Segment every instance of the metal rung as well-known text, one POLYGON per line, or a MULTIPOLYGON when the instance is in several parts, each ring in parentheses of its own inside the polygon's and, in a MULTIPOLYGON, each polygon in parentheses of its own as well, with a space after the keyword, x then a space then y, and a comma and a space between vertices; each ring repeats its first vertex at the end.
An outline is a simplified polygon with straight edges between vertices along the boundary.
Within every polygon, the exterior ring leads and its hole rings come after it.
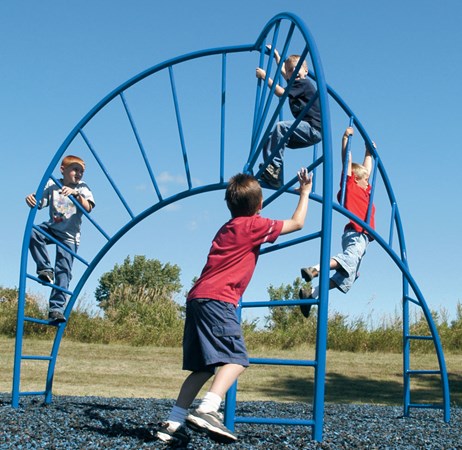
POLYGON ((40 319, 29 317, 24 317, 24 320, 30 322, 46 325, 54 325, 48 320, 44 319, 40 319))
POLYGON ((439 370, 408 370, 406 373, 410 375, 415 374, 424 374, 422 375, 429 374, 434 375, 441 374, 441 371, 439 370))
POLYGON ((41 395, 45 395, 46 391, 30 391, 26 392, 19 392, 19 395, 22 396, 28 396, 41 395))
POLYGON ((314 426, 316 421, 312 420, 305 420, 274 418, 267 418, 245 417, 241 417, 235 416, 235 423, 244 423, 267 424, 272 424, 291 425, 295 425, 314 426))
POLYGON ((312 367, 317 366, 317 362, 313 360, 295 360, 281 359, 259 358, 249 358, 250 363, 255 364, 281 365, 303 366, 312 367))
POLYGON ((24 355, 20 357, 22 358, 20 359, 29 360, 48 360, 48 361, 52 360, 52 357, 50 356, 38 356, 28 355, 24 355))
POLYGON ((319 304, 319 299, 302 299, 298 300, 284 300, 262 301, 246 302, 242 302, 242 307, 266 307, 287 306, 310 305, 314 305, 319 304))
POLYGON ((438 409, 442 409, 444 408, 443 405, 435 404, 429 404, 419 403, 421 404, 415 403, 411 403, 410 402, 409 407, 416 408, 423 408, 438 409))
POLYGON ((433 337, 431 336, 423 336, 413 335, 409 335, 405 337, 408 339, 421 340, 433 340, 433 337))

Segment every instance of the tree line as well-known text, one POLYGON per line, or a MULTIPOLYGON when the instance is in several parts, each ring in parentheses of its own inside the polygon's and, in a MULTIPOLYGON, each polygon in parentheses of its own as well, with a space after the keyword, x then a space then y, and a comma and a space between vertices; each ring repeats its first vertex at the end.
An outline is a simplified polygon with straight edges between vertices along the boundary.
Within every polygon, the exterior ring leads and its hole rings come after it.
MULTIPOLYGON (((131 259, 128 255, 121 265, 115 264, 112 270, 101 275, 94 295, 101 314, 82 302, 77 301, 65 331, 65 338, 81 342, 102 343, 124 343, 136 346, 181 346, 184 318, 184 306, 175 300, 181 295, 180 268, 176 265, 137 255, 131 259)), ((312 308, 312 313, 308 319, 304 318, 297 305, 270 308, 262 326, 255 320, 242 322, 248 349, 265 347, 283 349, 301 346, 314 346, 316 341, 316 308, 312 308)), ((402 352, 402 322, 399 316, 382 320, 378 325, 371 327, 363 317, 352 319, 336 312, 331 312, 328 319, 328 349, 341 351, 364 352, 384 351, 389 352, 402 352)), ((445 312, 431 312, 445 351, 460 352, 462 348, 462 305, 458 302, 454 321, 449 319, 445 312)), ((0 288, 0 334, 11 337, 15 337, 18 289, 0 288)), ((267 289, 270 300, 298 299, 298 293, 303 281, 299 277, 290 284, 275 287, 271 285, 267 289)), ((28 294, 26 300, 26 316, 46 319, 47 307, 36 295, 28 294)), ((24 332, 26 337, 41 339, 53 339, 55 328, 26 322, 24 332)), ((425 335, 429 333, 425 318, 421 315, 415 317, 411 326, 411 333, 425 335)), ((413 344, 413 352, 434 352, 432 341, 418 341, 413 344)))

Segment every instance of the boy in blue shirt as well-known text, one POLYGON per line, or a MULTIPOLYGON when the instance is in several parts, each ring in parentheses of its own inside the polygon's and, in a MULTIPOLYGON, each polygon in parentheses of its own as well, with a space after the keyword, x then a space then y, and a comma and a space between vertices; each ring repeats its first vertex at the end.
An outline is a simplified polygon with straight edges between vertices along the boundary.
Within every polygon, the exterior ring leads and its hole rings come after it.
MULTIPOLYGON (((278 189, 282 184, 282 175, 284 151, 286 147, 294 149, 311 146, 321 141, 321 120, 319 100, 317 98, 311 107, 304 114, 302 119, 294 130, 290 138, 281 146, 280 144, 287 132, 294 122, 293 120, 277 122, 275 126, 263 148, 263 155, 265 162, 270 158, 274 149, 279 146, 280 148, 262 174, 261 179, 270 186, 278 189)), ((307 77, 309 68, 304 60, 294 81, 289 90, 288 99, 291 112, 296 119, 317 92, 315 87, 307 77)), ((300 55, 291 55, 285 61, 281 72, 284 78, 289 81, 300 59, 300 55)), ((256 77, 265 81, 267 72, 261 68, 256 68, 256 77)), ((276 85, 274 92, 278 97, 284 96, 285 90, 281 85, 276 85)), ((280 55, 275 48, 274 55, 277 65, 280 61, 280 55)), ((268 77, 268 87, 273 87, 273 80, 268 77)), ((272 47, 267 45, 268 51, 272 47)))

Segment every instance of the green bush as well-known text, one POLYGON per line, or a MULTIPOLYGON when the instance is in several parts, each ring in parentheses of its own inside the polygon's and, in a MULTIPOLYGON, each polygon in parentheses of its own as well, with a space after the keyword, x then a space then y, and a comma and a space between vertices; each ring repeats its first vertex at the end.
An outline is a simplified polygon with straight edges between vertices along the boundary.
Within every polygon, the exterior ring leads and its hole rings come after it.
MULTIPOLYGON (((184 309, 174 301, 170 290, 159 288, 147 288, 140 286, 119 286, 112 291, 106 303, 107 307, 104 316, 100 316, 81 301, 76 303, 66 327, 65 337, 75 341, 93 343, 125 343, 137 346, 181 346, 184 325, 184 309)), ((362 317, 353 319, 336 312, 331 312, 328 318, 328 349, 355 352, 402 352, 402 319, 397 315, 382 321, 373 327, 368 325, 362 317)), ((272 307, 263 327, 257 326, 257 321, 249 322, 244 321, 242 325, 247 347, 251 349, 271 348, 276 349, 285 349, 306 345, 313 347, 316 343, 317 307, 313 308, 309 318, 305 320, 297 306, 272 307)), ((447 312, 432 313, 444 350, 451 352, 460 352, 462 348, 462 305, 458 302, 455 320, 449 321, 447 312)), ((10 337, 16 336, 17 289, 0 288, 0 334, 10 337)), ((26 317, 46 318, 47 302, 29 293, 26 297, 26 317)), ((30 323, 25 323, 24 335, 40 339, 53 339, 56 329, 52 327, 30 323)), ((278 300, 298 298, 299 278, 292 285, 269 289, 271 298, 278 300)), ((430 332, 425 317, 421 314, 413 318, 410 325, 410 334, 428 336, 430 332)), ((419 340, 410 342, 412 352, 430 353, 435 350, 431 341, 419 340)))

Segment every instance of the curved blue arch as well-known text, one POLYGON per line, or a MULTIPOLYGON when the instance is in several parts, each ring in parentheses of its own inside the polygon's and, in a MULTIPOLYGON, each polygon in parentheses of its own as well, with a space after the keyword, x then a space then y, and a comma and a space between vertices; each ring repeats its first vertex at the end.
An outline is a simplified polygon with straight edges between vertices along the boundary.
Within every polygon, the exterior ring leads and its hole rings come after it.
MULTIPOLYGON (((321 205, 321 229, 317 232, 261 249, 263 254, 315 239, 320 239, 320 296, 322 300, 317 302, 318 310, 316 353, 314 361, 289 363, 311 366, 315 372, 315 386, 313 412, 313 420, 271 422, 309 425, 313 428, 313 439, 322 440, 324 404, 324 386, 326 355, 329 277, 321 274, 329 274, 332 216, 334 211, 349 218, 354 217, 342 205, 333 202, 333 170, 329 100, 333 100, 343 111, 347 120, 356 127, 365 143, 371 147, 372 142, 358 118, 332 88, 327 85, 315 41, 304 23, 292 13, 280 13, 269 21, 253 44, 215 48, 194 52, 170 59, 145 70, 120 85, 100 101, 82 118, 65 139, 50 162, 37 188, 38 204, 45 185, 65 153, 77 137, 83 140, 130 218, 112 236, 84 211, 85 217, 106 241, 89 261, 79 258, 86 268, 70 296, 65 313, 68 318, 75 302, 92 272, 107 253, 125 234, 146 218, 174 202, 203 193, 225 189, 225 135, 228 55, 255 52, 259 57, 259 64, 278 77, 281 72, 281 64, 273 66, 273 53, 266 55, 266 43, 282 48, 282 62, 291 48, 296 47, 303 59, 310 57, 312 68, 310 75, 317 85, 322 121, 322 152, 318 155, 317 147, 313 150, 312 157, 306 164, 312 172, 322 174, 322 194, 312 193, 311 198, 321 205), (220 141, 219 147, 220 163, 216 181, 193 188, 188 150, 182 124, 181 111, 174 70, 181 64, 211 56, 221 56, 220 141), (143 80, 162 71, 166 71, 170 85, 180 143, 183 167, 187 181, 187 188, 168 197, 163 197, 153 168, 134 119, 125 92, 143 80), (132 209, 85 132, 85 128, 95 116, 119 97, 127 119, 158 200, 137 214, 132 209)), ((387 253, 403 274, 404 403, 405 416, 411 407, 422 407, 410 402, 410 378, 414 371, 410 370, 409 344, 412 339, 423 338, 409 335, 408 303, 420 306, 429 325, 430 335, 437 353, 443 393, 444 420, 449 421, 449 391, 444 357, 437 331, 423 296, 411 274, 408 267, 404 234, 398 207, 389 179, 378 152, 374 151, 374 173, 372 181, 374 191, 379 176, 386 190, 391 208, 390 228, 388 241, 366 223, 354 218, 364 226, 387 253), (392 245, 394 229, 397 234, 400 252, 396 254, 392 245), (410 298, 409 287, 414 291, 416 299, 410 298)), ((36 277, 28 274, 28 245, 38 208, 32 208, 27 219, 22 248, 19 287, 18 312, 12 403, 17 408, 21 395, 44 395, 47 403, 51 402, 53 378, 59 348, 66 324, 58 325, 50 356, 25 357, 22 353, 22 338, 25 321, 48 324, 46 320, 25 317, 24 309, 27 280, 37 281, 36 277), (41 392, 19 392, 22 359, 43 359, 49 362, 45 391, 41 392)), ((287 96, 283 96, 275 106, 273 102, 274 85, 270 90, 266 82, 257 81, 252 129, 247 160, 243 164, 243 171, 260 174, 264 167, 254 171, 262 146, 275 123, 282 116, 287 96)), ((235 388, 227 398, 225 422, 232 429, 235 423, 256 421, 261 423, 263 419, 234 417, 235 388)), ((264 202, 265 207, 286 193, 294 193, 292 187, 296 181, 294 176, 264 202)), ((253 307, 268 306, 266 302, 242 302, 241 307, 253 307)), ((286 363, 280 362, 255 360, 256 363, 286 363)), ((279 302, 271 302, 271 306, 277 306, 279 302)), ((280 301, 286 306, 292 302, 280 301)), ((292 303, 310 302, 306 300, 292 303)))

